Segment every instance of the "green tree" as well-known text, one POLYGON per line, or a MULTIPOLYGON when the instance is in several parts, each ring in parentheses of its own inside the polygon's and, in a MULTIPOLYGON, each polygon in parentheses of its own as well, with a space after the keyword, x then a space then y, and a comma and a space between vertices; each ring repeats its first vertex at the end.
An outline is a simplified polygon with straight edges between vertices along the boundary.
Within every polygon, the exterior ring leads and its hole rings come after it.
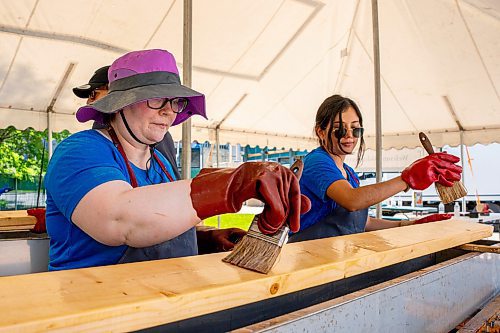
MULTIPOLYGON (((43 169, 42 173, 45 173, 48 160, 48 155, 44 148, 47 140, 47 130, 43 131, 37 131, 31 128, 23 130, 18 130, 11 126, 4 129, 0 129, 0 174, 6 177, 22 180, 34 181, 40 172, 42 153, 44 158, 43 169)), ((65 131, 58 133, 53 133, 53 139, 59 142, 70 135, 69 131, 65 131)))

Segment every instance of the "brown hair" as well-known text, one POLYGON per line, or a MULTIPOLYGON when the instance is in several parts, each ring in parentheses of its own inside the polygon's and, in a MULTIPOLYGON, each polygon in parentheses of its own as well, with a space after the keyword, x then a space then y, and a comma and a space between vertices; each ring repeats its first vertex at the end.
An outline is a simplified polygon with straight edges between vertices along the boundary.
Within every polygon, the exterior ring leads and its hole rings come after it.
MULTIPOLYGON (((360 125, 363 126, 363 120, 362 115, 356 103, 349 98, 336 94, 325 99, 318 109, 315 121, 315 132, 321 147, 331 154, 337 155, 333 151, 334 125, 334 120, 341 112, 345 112, 349 107, 353 108, 359 118, 360 125), (329 127, 326 137, 326 141, 321 139, 318 133, 318 128, 324 131, 329 127)), ((364 138, 360 137, 360 144, 358 152, 356 167, 359 165, 362 160, 365 150, 365 145, 364 138)))

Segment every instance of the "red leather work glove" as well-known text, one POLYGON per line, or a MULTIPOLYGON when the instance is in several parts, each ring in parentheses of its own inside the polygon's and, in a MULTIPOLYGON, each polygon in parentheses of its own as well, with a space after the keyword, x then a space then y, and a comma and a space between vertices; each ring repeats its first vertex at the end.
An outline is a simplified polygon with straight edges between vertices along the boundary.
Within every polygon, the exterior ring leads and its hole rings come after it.
POLYGON ((417 190, 423 190, 429 187, 433 183, 437 182, 444 186, 452 186, 454 181, 457 181, 461 179, 462 168, 460 166, 453 164, 460 160, 459 158, 453 155, 445 153, 435 153, 426 157, 419 159, 403 170, 401 177, 407 183, 410 188, 417 190))
POLYGON ((28 215, 36 217, 37 222, 31 231, 35 233, 45 233, 46 231, 46 222, 45 224, 46 209, 44 208, 35 208, 31 209, 28 209, 27 212, 28 215))
POLYGON ((438 213, 440 214, 435 214, 429 215, 420 219, 414 220, 404 220, 400 222, 400 226, 404 226, 416 224, 422 224, 431 222, 435 222, 445 220, 447 220, 454 216, 452 215, 454 214, 446 214, 438 213))
POLYGON ((265 205, 258 223, 260 231, 266 234, 274 234, 285 222, 289 225, 292 232, 298 231, 300 227, 300 215, 308 211, 311 205, 308 198, 300 194, 299 181, 292 171, 276 163, 268 162, 255 163, 247 162, 235 169, 202 169, 199 175, 192 180, 191 187, 191 197, 193 205, 200 219, 227 213, 233 213, 240 210, 244 201, 253 198, 261 200, 265 205))
POLYGON ((196 234, 197 232, 198 252, 200 254, 204 254, 228 251, 232 250, 236 244, 247 232, 241 229, 237 228, 219 229, 213 228, 201 229, 199 231, 197 227, 196 234))
POLYGON ((437 214, 432 214, 422 218, 418 219, 414 221, 413 220, 414 224, 421 224, 425 223, 434 222, 438 221, 447 220, 453 217, 453 214, 445 214, 439 213, 437 214))

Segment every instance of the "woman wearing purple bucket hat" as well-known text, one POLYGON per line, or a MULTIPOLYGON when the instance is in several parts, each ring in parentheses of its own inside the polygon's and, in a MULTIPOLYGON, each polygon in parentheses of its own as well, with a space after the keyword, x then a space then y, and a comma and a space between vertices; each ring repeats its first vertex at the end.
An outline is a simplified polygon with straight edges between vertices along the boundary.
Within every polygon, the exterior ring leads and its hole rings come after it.
MULTIPOLYGON (((168 161, 154 147, 164 136, 170 127, 181 123, 193 115, 205 116, 205 99, 203 94, 181 85, 175 58, 166 50, 142 50, 128 53, 114 61, 108 72, 109 92, 107 96, 79 109, 75 115, 81 123, 92 119, 108 125, 106 129, 82 131, 71 136, 58 145, 50 161, 45 179, 47 194, 47 228, 50 238, 50 271, 193 255, 197 254, 197 240, 194 226, 207 217, 238 211, 246 199, 257 198, 265 203, 264 211, 259 221, 261 231, 268 234, 276 232, 283 224, 288 223, 293 231, 299 230, 300 215, 309 209, 309 200, 301 195, 298 181, 291 171, 275 163, 246 163, 235 169, 205 169, 193 180, 176 180, 168 161)), ((244 231, 232 229, 213 233, 211 241, 217 242, 220 250, 230 250, 234 244, 230 239, 241 237, 244 231)))

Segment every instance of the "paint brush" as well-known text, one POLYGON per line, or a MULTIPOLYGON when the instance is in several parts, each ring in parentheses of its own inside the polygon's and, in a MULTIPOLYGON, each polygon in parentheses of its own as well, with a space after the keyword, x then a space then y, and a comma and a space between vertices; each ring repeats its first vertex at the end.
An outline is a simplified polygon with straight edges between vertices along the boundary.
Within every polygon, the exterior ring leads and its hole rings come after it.
POLYGON ((287 242, 289 229, 287 226, 283 226, 273 235, 265 235, 260 232, 257 223, 260 215, 256 215, 251 224, 247 234, 236 244, 234 249, 229 255, 222 259, 225 262, 244 268, 266 274, 268 273, 276 261, 281 251, 282 246, 287 242))
MULTIPOLYGON (((261 273, 267 274, 271 269, 277 260, 283 245, 288 241, 289 228, 285 223, 274 235, 265 235, 261 233, 258 227, 259 214, 255 216, 246 235, 236 244, 233 250, 229 255, 222 259, 225 262, 247 269, 261 273)), ((303 167, 303 161, 297 160, 290 168, 300 180, 303 167)))
MULTIPOLYGON (((467 191, 461 181, 457 181, 450 187, 444 186, 436 182, 435 186, 441 200, 445 204, 447 204, 463 197, 467 195, 467 191)), ((422 132, 419 133, 419 138, 422 145, 428 154, 433 154, 434 150, 430 141, 428 137, 422 132)))

